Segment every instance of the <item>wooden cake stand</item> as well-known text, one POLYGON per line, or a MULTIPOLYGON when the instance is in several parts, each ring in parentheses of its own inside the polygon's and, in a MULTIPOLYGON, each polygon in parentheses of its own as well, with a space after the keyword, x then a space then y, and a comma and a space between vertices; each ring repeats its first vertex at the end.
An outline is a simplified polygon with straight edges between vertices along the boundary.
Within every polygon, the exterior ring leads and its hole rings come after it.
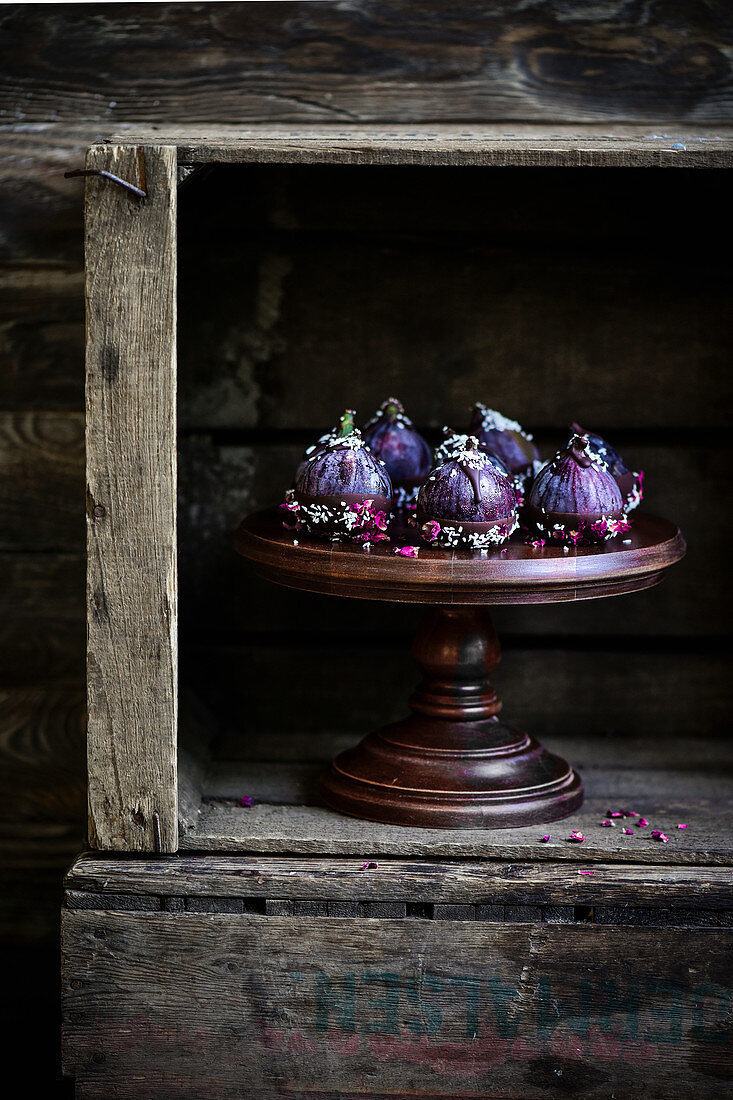
POLYGON ((415 640, 412 651, 424 678, 409 701, 411 716, 368 735, 359 745, 337 757, 321 781, 326 804, 349 815, 386 823, 443 828, 510 827, 549 822, 571 815, 583 802, 582 780, 564 760, 546 751, 538 741, 497 718, 502 705, 487 677, 500 661, 500 645, 485 605, 568 602, 633 592, 654 586, 685 552, 685 542, 674 524, 651 515, 635 515, 630 532, 598 547, 531 547, 515 535, 503 551, 440 551, 421 544, 417 559, 397 555, 394 548, 421 543, 410 527, 390 530, 391 542, 376 544, 366 553, 360 544, 322 542, 284 528, 277 508, 249 515, 236 532, 236 547, 261 577, 293 588, 355 598, 433 605, 415 640))

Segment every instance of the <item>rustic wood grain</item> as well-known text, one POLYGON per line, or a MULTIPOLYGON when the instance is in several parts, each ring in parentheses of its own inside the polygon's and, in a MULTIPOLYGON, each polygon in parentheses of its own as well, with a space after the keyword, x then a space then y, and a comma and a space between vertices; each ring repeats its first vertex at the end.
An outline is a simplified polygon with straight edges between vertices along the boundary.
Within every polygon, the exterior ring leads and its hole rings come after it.
POLYGON ((134 147, 105 146, 89 152, 88 167, 104 169, 143 186, 148 198, 137 199, 105 180, 89 179, 87 188, 86 231, 88 331, 87 356, 88 740, 90 839, 93 846, 111 849, 172 851, 177 848, 177 792, 176 759, 177 707, 176 447, 176 270, 175 247, 176 204, 175 151, 164 146, 134 147))
POLYGON ((89 118, 111 125, 120 120, 225 122, 246 119, 291 119, 298 122, 371 120, 382 121, 521 119, 581 120, 686 118, 698 122, 726 119, 731 106, 730 14, 709 2, 630 8, 620 1, 586 4, 580 12, 569 0, 535 0, 519 9, 508 0, 487 7, 468 0, 453 5, 448 26, 441 3, 401 0, 387 5, 358 3, 347 8, 331 2, 235 3, 124 5, 103 12, 68 13, 46 5, 37 10, 11 4, 3 14, 0 94, 9 101, 19 122, 89 118))
POLYGON ((83 414, 67 412, 0 412, 0 514, 3 518, 0 533, 0 550, 30 551, 59 550, 80 550, 82 545, 84 422, 83 414))
POLYGON ((0 604, 4 610, 0 624, 0 684, 7 686, 45 682, 54 679, 79 678, 83 667, 85 647, 84 614, 84 580, 85 564, 82 555, 64 553, 0 553, 0 604))
POLYGON ((54 681, 16 687, 0 687, 0 822, 18 821, 76 823, 77 833, 81 838, 86 795, 84 770, 86 721, 83 681, 54 681))
POLYGON ((263 897, 270 899, 310 899, 395 901, 476 905, 491 899, 498 904, 539 906, 597 904, 648 906, 697 906, 707 909, 733 907, 733 890, 727 868, 666 865, 606 863, 593 859, 593 877, 580 876, 564 862, 523 863, 500 861, 437 863, 428 858, 410 861, 392 858, 378 861, 378 867, 362 870, 365 861, 357 858, 288 858, 226 855, 179 856, 174 860, 120 860, 90 853, 76 860, 65 878, 66 889, 100 895, 97 908, 105 908, 107 894, 122 893, 162 896, 263 897))
POLYGON ((294 918, 231 913, 66 911, 63 922, 64 1071, 75 1077, 78 1096, 241 1096, 244 1073, 248 1095, 273 1099, 298 1093, 322 1096, 555 1096, 559 1069, 566 1090, 605 1097, 634 1094, 643 1078, 645 1096, 658 1100, 689 1096, 718 1097, 726 1068, 724 1017, 729 980, 729 944, 721 931, 523 924, 485 925, 478 921, 373 919, 346 924, 338 917, 294 918))

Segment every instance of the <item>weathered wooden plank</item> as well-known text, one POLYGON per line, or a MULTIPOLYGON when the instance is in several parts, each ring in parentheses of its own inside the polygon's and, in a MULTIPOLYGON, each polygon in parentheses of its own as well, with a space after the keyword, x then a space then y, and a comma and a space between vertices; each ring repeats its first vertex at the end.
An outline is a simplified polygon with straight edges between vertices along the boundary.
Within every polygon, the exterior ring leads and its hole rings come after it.
POLYGON ((139 139, 148 141, 156 131, 165 142, 178 146, 181 163, 336 164, 354 166, 387 165, 479 167, 729 167, 733 153, 730 128, 688 131, 681 129, 662 135, 648 133, 648 127, 598 126, 512 126, 508 133, 506 123, 465 127, 437 125, 408 129, 402 124, 376 128, 323 126, 304 129, 262 126, 234 131, 220 126, 218 140, 209 127, 142 128, 139 139))
POLYGON ((86 724, 83 680, 0 689, 0 820, 14 822, 68 822, 76 825, 80 837, 85 801, 84 754, 86 724))
MULTIPOLYGON (((603 841, 596 831, 607 800, 587 798, 584 811, 555 827, 552 846, 540 844, 541 829, 530 832, 519 830, 449 832, 440 830, 400 832, 398 827, 368 825, 355 820, 335 820, 331 811, 318 807, 260 804, 244 819, 235 804, 211 803, 206 806, 196 829, 180 837, 182 850, 253 852, 264 854, 343 855, 357 858, 402 856, 416 858, 428 851, 437 858, 515 859, 530 860, 552 858, 581 864, 592 869, 595 859, 627 862, 729 865, 731 860, 730 821, 717 815, 705 814, 694 838, 672 848, 652 840, 641 842, 628 838, 628 846, 603 841), (582 846, 569 843, 570 829, 585 830, 586 841, 582 846)), ((655 827, 674 831, 676 813, 654 813, 655 827)))
MULTIPOLYGON (((183 631, 217 640, 234 640, 244 631, 292 631, 292 624, 343 635, 346 623, 354 634, 378 633, 381 637, 410 636, 423 614, 420 609, 361 601, 344 602, 263 583, 232 549, 232 533, 247 513, 278 502, 292 478, 303 449, 298 445, 231 445, 201 433, 182 439, 180 459, 179 521, 183 631)), ((615 634, 696 635, 728 634, 726 607, 733 595, 725 527, 719 523, 718 501, 727 495, 727 475, 721 449, 694 445, 662 446, 639 442, 624 449, 629 463, 646 471, 646 509, 675 520, 688 542, 687 557, 660 586, 629 598, 547 608, 500 608, 495 615, 498 631, 531 635, 605 633, 615 634), (716 571, 716 585, 708 584, 711 568, 716 571)), ((550 456, 561 443, 561 431, 539 438, 543 453, 550 456)))
POLYGON ((45 680, 72 677, 78 680, 83 674, 85 643, 84 616, 84 562, 82 556, 70 554, 40 554, 0 553, 0 603, 3 608, 3 617, 0 621, 0 681, 5 687, 39 683, 45 680))
POLYGON ((80 409, 83 405, 83 379, 82 370, 84 339, 83 296, 83 270, 66 267, 41 266, 36 263, 15 264, 0 271, 0 353, 4 368, 0 376, 0 407, 5 409, 54 408, 80 409))
POLYGON ((84 423, 83 414, 74 412, 27 412, 0 412, 0 548, 21 551, 56 550, 77 551, 82 545, 84 423))
POLYGON ((86 213, 88 342, 87 355, 88 742, 90 843, 109 849, 173 851, 177 846, 176 722, 177 718, 176 433, 176 156, 171 148, 106 146, 90 151, 88 167, 106 170, 141 185, 148 197, 140 200, 102 179, 88 179, 86 213))
POLYGON ((720 931, 519 924, 488 927, 479 921, 369 920, 346 924, 339 918, 313 917, 308 921, 250 914, 65 912, 63 924, 64 1070, 76 1078, 77 1095, 241 1097, 243 1071, 248 1095, 273 1099, 299 1093, 323 1096, 556 1096, 559 1069, 566 1090, 605 1097, 635 1094, 643 1080, 645 1096, 658 1100, 689 1096, 718 1097, 727 1059, 724 1027, 730 972, 729 942, 720 931))
POLYGON ((220 123, 222 119, 291 119, 296 121, 415 120, 537 119, 570 120, 687 118, 698 122, 728 118, 732 94, 727 46, 731 27, 727 13, 707 3, 638 11, 621 3, 586 5, 580 13, 571 3, 539 0, 520 10, 508 0, 486 7, 468 0, 455 4, 449 29, 440 4, 400 0, 385 9, 371 5, 344 8, 334 3, 209 4, 195 8, 173 3, 114 8, 102 18, 92 11, 73 19, 51 7, 37 12, 16 4, 3 13, 0 92, 22 121, 92 118, 109 124, 128 119, 168 123, 173 119, 220 123))

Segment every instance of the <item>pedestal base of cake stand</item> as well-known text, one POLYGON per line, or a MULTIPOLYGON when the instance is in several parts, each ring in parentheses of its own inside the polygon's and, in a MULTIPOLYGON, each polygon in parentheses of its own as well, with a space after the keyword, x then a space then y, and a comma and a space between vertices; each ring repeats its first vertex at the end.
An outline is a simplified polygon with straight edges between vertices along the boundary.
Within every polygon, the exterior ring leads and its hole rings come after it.
POLYGON ((490 615, 484 609, 469 607, 439 607, 430 613, 417 635, 412 652, 425 677, 408 702, 413 715, 368 735, 360 744, 338 756, 322 779, 322 793, 329 807, 350 815, 384 823, 441 828, 500 828, 546 823, 563 818, 578 809, 583 799, 582 781, 564 760, 546 751, 536 739, 501 722, 498 717, 502 704, 487 678, 502 656, 490 615))

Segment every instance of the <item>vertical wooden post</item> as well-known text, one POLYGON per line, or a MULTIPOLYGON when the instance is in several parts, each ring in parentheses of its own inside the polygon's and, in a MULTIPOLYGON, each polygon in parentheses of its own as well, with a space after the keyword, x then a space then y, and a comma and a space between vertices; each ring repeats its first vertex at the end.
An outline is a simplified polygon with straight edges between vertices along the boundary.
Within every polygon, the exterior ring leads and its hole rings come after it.
POLYGON ((107 171, 147 192, 141 199, 106 178, 89 177, 86 192, 87 402, 88 714, 89 840, 93 847, 115 850, 171 852, 177 850, 177 576, 176 541, 176 152, 175 147, 99 145, 88 150, 87 169, 107 171))

